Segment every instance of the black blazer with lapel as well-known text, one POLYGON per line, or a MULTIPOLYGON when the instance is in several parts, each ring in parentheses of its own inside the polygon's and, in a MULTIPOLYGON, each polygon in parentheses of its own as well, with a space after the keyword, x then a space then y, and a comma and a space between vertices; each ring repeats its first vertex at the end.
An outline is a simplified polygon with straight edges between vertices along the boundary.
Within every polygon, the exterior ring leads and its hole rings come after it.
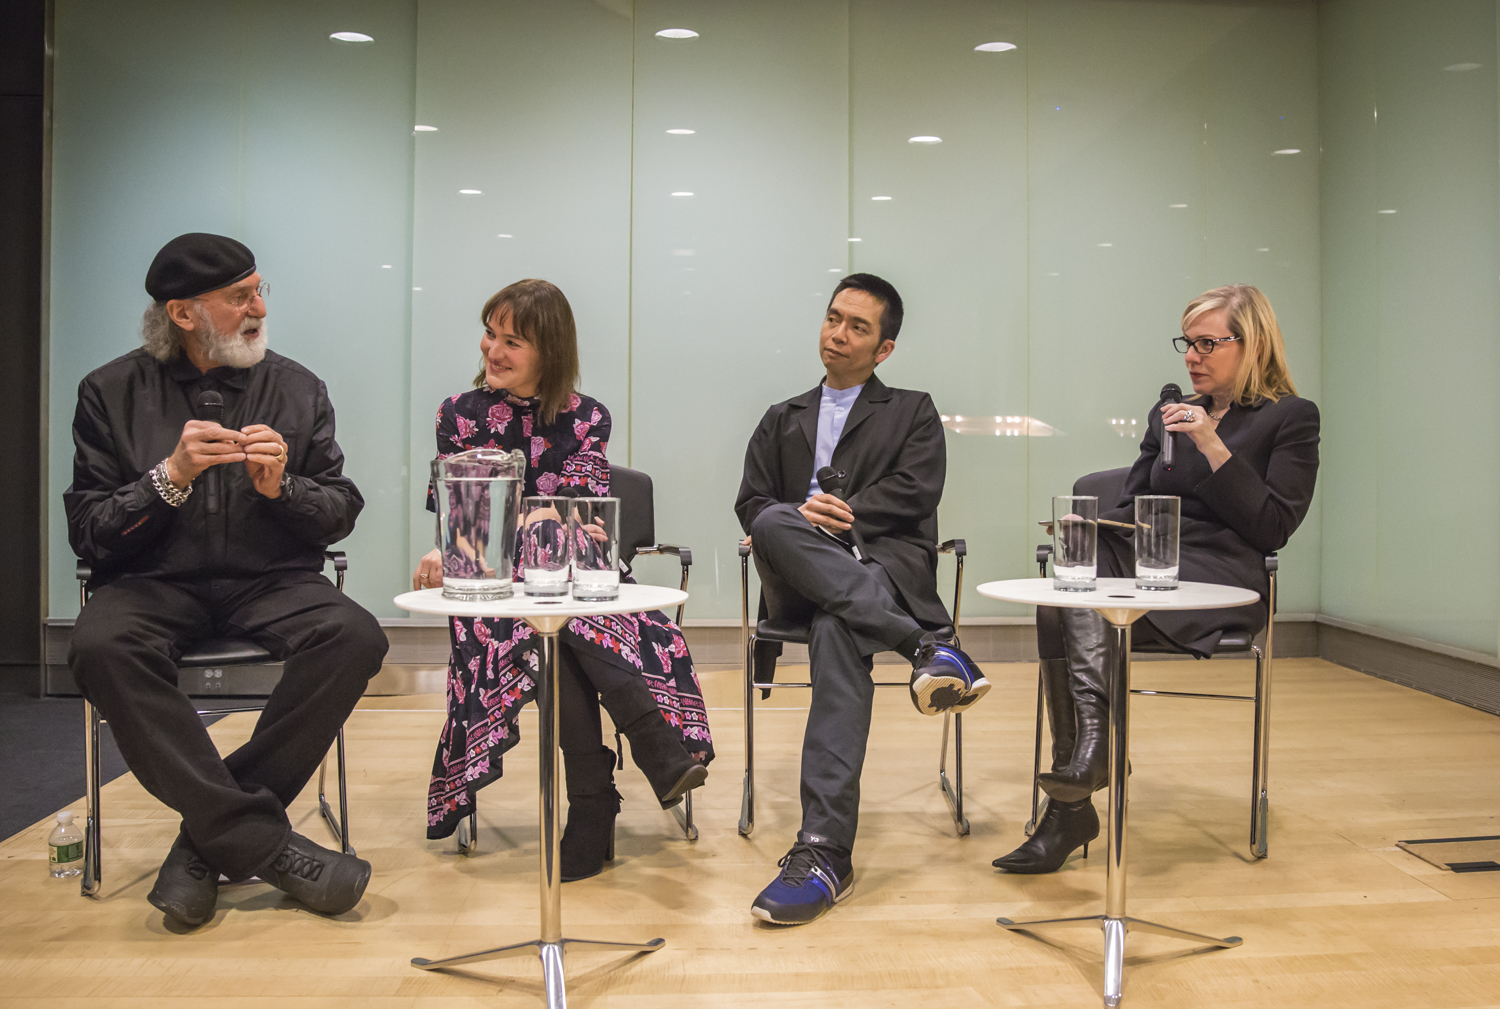
MULTIPOLYGON (((938 627, 952 622, 936 591, 937 510, 945 481, 946 449, 941 421, 928 393, 890 388, 872 375, 856 398, 830 463, 848 474, 848 501, 871 558, 890 574, 911 614, 925 626, 938 627)), ((748 534, 757 515, 776 503, 802 504, 811 485, 822 385, 768 409, 747 446, 742 483, 735 508, 742 527, 748 534)))

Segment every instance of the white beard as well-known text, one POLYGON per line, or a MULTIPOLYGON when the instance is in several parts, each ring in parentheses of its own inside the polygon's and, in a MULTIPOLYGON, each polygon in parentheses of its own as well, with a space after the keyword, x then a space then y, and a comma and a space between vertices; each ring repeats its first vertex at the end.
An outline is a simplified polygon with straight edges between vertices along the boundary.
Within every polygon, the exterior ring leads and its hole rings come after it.
POLYGON ((206 311, 200 306, 194 305, 195 313, 202 350, 209 359, 221 365, 242 369, 251 367, 263 361, 267 346, 266 320, 247 317, 242 320, 236 332, 228 334, 222 332, 216 327, 206 311), (243 335, 249 329, 260 330, 255 337, 246 339, 243 335))

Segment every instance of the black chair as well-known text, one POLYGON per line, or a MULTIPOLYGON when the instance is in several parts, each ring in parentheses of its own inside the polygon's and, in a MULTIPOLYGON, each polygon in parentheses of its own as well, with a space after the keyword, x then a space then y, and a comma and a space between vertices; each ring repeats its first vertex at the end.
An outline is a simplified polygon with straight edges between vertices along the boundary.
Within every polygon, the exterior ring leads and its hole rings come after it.
MULTIPOLYGON (((774 682, 775 666, 785 644, 808 644, 810 625, 768 618, 762 594, 757 622, 752 627, 749 617, 749 566, 754 546, 741 543, 739 547, 742 597, 742 633, 745 644, 744 661, 745 761, 739 833, 747 838, 753 833, 755 812, 754 765, 754 691, 759 688, 763 701, 773 688, 811 688, 811 682, 774 682)), ((971 831, 963 810, 962 714, 944 713, 938 775, 940 788, 948 803, 959 837, 971 831), (950 781, 946 767, 951 720, 954 743, 954 778, 950 781)), ((939 544, 937 552, 956 556, 956 568, 952 609, 953 626, 938 629, 935 634, 958 645, 958 626, 966 545, 964 539, 953 539, 939 544)), ((877 681, 876 687, 909 687, 909 680, 877 681)))
MULTIPOLYGON (((81 880, 81 894, 87 897, 98 897, 102 882, 102 847, 101 764, 99 744, 99 726, 105 721, 94 706, 85 699, 85 771, 86 781, 84 843, 84 862, 81 880)), ((179 670, 200 670, 206 684, 221 681, 225 667, 259 665, 280 666, 265 649, 245 639, 204 639, 186 648, 176 664, 179 670)), ((347 854, 357 854, 349 839, 344 727, 340 725, 335 745, 339 811, 336 819, 326 794, 327 755, 320 767, 318 781, 318 800, 321 814, 339 847, 347 854)), ((256 702, 200 709, 196 712, 201 716, 262 711, 267 699, 256 694, 256 702)), ((341 551, 325 551, 325 559, 334 563, 337 588, 343 592, 347 565, 347 555, 341 551)), ((90 567, 80 561, 76 569, 82 607, 87 605, 89 596, 87 583, 93 574, 90 567)), ((188 690, 188 697, 228 696, 188 690)))
MULTIPOLYGON (((679 559, 681 572, 680 589, 686 592, 692 560, 690 548, 656 543, 654 525, 654 494, 652 479, 645 472, 611 464, 611 493, 620 500, 620 559, 628 575, 633 560, 639 556, 671 555, 679 559)), ((699 833, 694 821, 692 791, 684 795, 683 802, 671 809, 688 841, 697 841, 699 833)), ((470 856, 477 851, 477 800, 468 818, 460 823, 458 833, 459 851, 470 856)), ((623 739, 617 727, 616 734, 618 769, 624 770, 623 739)), ((680 628, 686 603, 677 608, 676 622, 680 628)))
MULTIPOLYGON (((1264 562, 1269 578, 1269 615, 1263 650, 1248 633, 1239 632, 1222 635, 1213 656, 1254 653, 1256 662, 1255 691, 1253 695, 1220 694, 1142 689, 1132 689, 1131 694, 1196 699, 1245 701, 1254 703, 1253 727, 1252 798, 1250 817, 1250 852, 1253 859, 1266 858, 1268 853, 1268 796, 1269 718, 1278 563, 1277 554, 1265 555, 1264 562)), ((1101 512, 1125 503, 1125 486, 1130 467, 1092 473, 1074 483, 1073 494, 1098 497, 1101 512)), ((1024 828, 1027 835, 1032 833, 1044 809, 1038 777, 1041 770, 1043 725, 1045 718, 1045 688, 1039 672, 1031 819, 1024 828)), ((1132 654, 1189 654, 1169 643, 1158 640, 1132 641, 1132 654)), ((1047 577, 1047 562, 1054 552, 1051 544, 1040 544, 1036 554, 1041 576, 1047 577)))

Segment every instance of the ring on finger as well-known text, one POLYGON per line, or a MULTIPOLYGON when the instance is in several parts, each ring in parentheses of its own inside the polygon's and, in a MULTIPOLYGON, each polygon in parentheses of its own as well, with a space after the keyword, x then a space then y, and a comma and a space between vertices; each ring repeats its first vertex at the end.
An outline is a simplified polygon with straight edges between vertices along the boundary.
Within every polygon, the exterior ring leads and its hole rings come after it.
POLYGON ((1195 418, 1195 413, 1191 410, 1187 410, 1183 416, 1183 421, 1189 423, 1193 422, 1195 418))
POLYGON ((284 465, 288 459, 288 452, 287 447, 284 443, 280 445, 280 449, 277 458, 278 463, 284 465))

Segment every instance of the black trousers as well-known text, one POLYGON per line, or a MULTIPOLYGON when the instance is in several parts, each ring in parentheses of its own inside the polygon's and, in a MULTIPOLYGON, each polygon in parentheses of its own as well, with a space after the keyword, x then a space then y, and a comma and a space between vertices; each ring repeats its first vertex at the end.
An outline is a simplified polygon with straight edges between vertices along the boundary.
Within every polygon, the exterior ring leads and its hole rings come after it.
POLYGON ((293 570, 250 579, 184 583, 128 577, 97 590, 83 609, 75 627, 68 664, 82 693, 107 719, 128 767, 150 793, 183 816, 183 829, 207 864, 233 879, 253 876, 277 857, 292 831, 285 809, 304 788, 380 664, 389 644, 376 619, 317 573, 293 570), (175 660, 189 643, 209 637, 238 637, 254 641, 284 663, 284 671, 257 722, 250 741, 221 758, 192 702, 178 690, 175 660))
POLYGON ((809 653, 812 690, 801 763, 802 832, 824 836, 840 848, 852 851, 858 824, 861 773, 866 752, 875 687, 872 679, 873 655, 896 647, 922 627, 897 601, 901 595, 887 572, 877 564, 860 564, 843 545, 816 529, 790 504, 779 504, 762 511, 751 527, 754 555, 769 613, 778 618, 809 622, 809 653))

